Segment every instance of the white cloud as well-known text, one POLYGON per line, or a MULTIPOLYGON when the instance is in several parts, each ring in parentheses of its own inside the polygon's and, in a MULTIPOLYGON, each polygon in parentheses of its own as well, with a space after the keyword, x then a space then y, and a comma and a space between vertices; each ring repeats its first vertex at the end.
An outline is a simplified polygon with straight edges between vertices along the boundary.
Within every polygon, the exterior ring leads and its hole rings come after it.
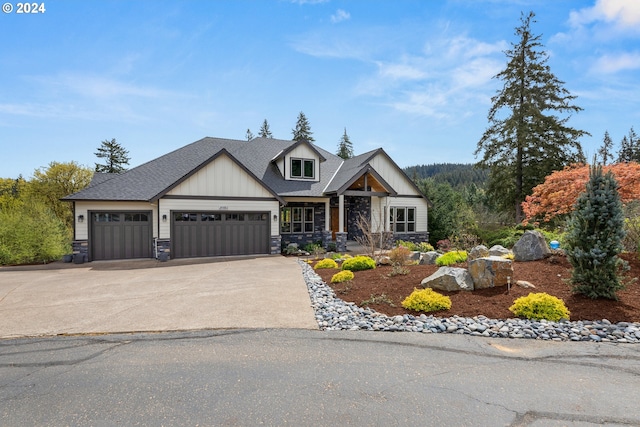
POLYGON ((349 13, 342 9, 338 9, 335 14, 331 15, 331 22, 334 23, 338 23, 350 19, 350 13, 349 13))
POLYGON ((632 53, 624 53, 616 55, 610 54, 605 55, 599 58, 593 66, 592 71, 604 74, 611 74, 619 72, 619 71, 640 69, 640 52, 634 52, 632 53))
POLYGON ((598 0, 593 7, 585 8, 570 13, 569 23, 573 26, 581 26, 590 24, 594 22, 601 21, 612 23, 619 28, 637 30, 640 25, 640 1, 636 0, 598 0))

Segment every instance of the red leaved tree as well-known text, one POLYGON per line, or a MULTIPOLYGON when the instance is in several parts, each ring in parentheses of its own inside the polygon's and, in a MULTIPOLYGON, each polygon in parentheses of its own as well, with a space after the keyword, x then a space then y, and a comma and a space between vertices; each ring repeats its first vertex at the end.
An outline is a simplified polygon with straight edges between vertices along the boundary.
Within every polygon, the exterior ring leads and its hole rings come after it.
MULTIPOLYGON (((525 202, 521 203, 525 218, 524 222, 548 222, 560 216, 565 215, 571 212, 578 197, 586 189, 586 184, 589 179, 589 165, 577 164, 566 167, 561 171, 556 171, 547 176, 544 182, 533 189, 532 195, 526 197, 525 202)), ((619 186, 619 194, 622 202, 627 203, 633 200, 640 200, 640 164, 633 162, 608 165, 603 167, 604 173, 611 170, 619 186)))

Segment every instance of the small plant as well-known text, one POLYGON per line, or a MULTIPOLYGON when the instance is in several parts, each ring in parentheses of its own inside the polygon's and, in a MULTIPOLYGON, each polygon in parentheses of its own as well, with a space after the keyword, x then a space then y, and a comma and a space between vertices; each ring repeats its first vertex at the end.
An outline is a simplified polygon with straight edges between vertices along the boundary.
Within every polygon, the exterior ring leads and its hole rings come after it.
POLYGON ((353 272, 348 270, 343 270, 333 275, 331 279, 331 283, 341 283, 353 280, 355 276, 353 272))
POLYGON ((406 267, 399 264, 393 264, 392 269, 392 270, 388 275, 391 277, 399 275, 406 275, 410 273, 410 269, 406 267))
POLYGON ((477 236, 473 234, 465 233, 460 233, 449 238, 452 247, 460 250, 467 249, 471 249, 479 244, 479 240, 477 236))
POLYGON ((447 266, 458 263, 465 262, 467 259, 467 251, 451 251, 439 256, 436 260, 436 265, 441 266, 447 266))
POLYGON ((427 242, 420 242, 417 246, 417 250, 421 252, 429 252, 434 251, 434 247, 430 244, 427 242))
POLYGON ((398 265, 402 266, 407 264, 411 255, 411 250, 403 246, 399 246, 392 249, 389 253, 389 257, 393 265, 398 265))
POLYGON ((536 320, 545 319, 551 321, 558 321, 562 319, 569 319, 570 313, 562 300, 546 293, 529 293, 529 296, 517 298, 509 309, 515 316, 536 320))
POLYGON ((504 254, 501 257, 505 259, 513 260, 515 259, 515 255, 511 252, 504 254))
POLYGON ((315 270, 320 269, 337 269, 338 267, 337 262, 330 258, 326 258, 316 263, 314 267, 315 270))
POLYGON ((342 264, 342 270, 359 271, 371 269, 375 269, 376 265, 375 261, 371 258, 367 256, 358 256, 345 260, 342 264))
POLYGON ((376 295, 372 294, 369 299, 365 300, 360 303, 360 306, 367 306, 373 304, 387 304, 392 307, 395 307, 395 304, 394 304, 392 299, 390 298, 385 294, 376 295))
POLYGON ((427 312, 443 310, 449 310, 451 307, 451 302, 450 298, 434 291, 430 288, 420 289, 416 288, 411 294, 402 301, 402 307, 416 311, 427 312))
POLYGON ((451 248, 451 242, 448 240, 450 239, 445 239, 438 241, 437 244, 436 244, 439 251, 445 252, 449 251, 451 248))

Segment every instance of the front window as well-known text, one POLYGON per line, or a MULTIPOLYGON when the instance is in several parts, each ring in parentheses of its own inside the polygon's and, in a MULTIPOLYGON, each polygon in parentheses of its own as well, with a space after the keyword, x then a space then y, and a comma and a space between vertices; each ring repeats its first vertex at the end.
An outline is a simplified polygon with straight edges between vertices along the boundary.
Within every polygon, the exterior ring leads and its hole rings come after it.
POLYGON ((313 179, 315 170, 315 163, 313 159, 301 159, 291 158, 291 177, 296 178, 313 179))
POLYGON ((308 207, 287 207, 282 208, 280 217, 281 219, 281 233, 292 233, 313 232, 314 228, 314 208, 308 207))
POLYGON ((390 227, 393 232, 401 233, 412 232, 416 232, 415 224, 416 212, 416 208, 412 207, 390 207, 390 227))

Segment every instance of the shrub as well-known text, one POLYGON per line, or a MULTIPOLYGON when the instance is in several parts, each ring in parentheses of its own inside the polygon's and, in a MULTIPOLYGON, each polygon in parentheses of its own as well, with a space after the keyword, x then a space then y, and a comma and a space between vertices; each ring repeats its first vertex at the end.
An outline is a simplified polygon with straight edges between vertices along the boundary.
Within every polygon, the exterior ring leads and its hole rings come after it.
POLYGON ((603 298, 617 299, 616 292, 624 287, 618 272, 622 262, 617 255, 622 251, 622 240, 624 236, 624 218, 617 183, 611 172, 604 175, 601 164, 591 167, 589 180, 586 186, 586 191, 579 196, 575 208, 568 223, 568 229, 566 240, 568 246, 567 257, 573 268, 571 280, 574 292, 582 294, 590 298, 603 298))
POLYGON ((417 245, 418 247, 417 251, 418 250, 421 252, 427 252, 434 251, 434 248, 430 243, 426 242, 421 242, 417 245))
POLYGON ((331 283, 340 283, 349 281, 353 280, 354 276, 354 272, 347 270, 343 270, 333 275, 331 279, 331 283))
POLYGON ((409 241, 398 240, 394 243, 396 247, 402 247, 406 248, 410 251, 414 251, 418 250, 418 246, 413 242, 409 241))
POLYGON ((511 252, 504 254, 501 257, 505 259, 513 260, 515 259, 515 255, 511 252))
POLYGON ((374 269, 376 265, 375 261, 371 258, 367 256, 358 256, 345 260, 342 264, 342 270, 359 271, 363 270, 374 269))
POLYGON ((451 308, 451 302, 450 298, 434 291, 430 288, 424 289, 416 289, 407 297, 401 303, 404 308, 412 310, 426 312, 443 310, 447 310, 451 308))
POLYGON ((411 255, 411 251, 407 248, 403 246, 399 246, 389 251, 389 257, 393 265, 399 265, 401 266, 407 264, 411 255))
POLYGON ((467 259, 467 251, 452 251, 444 254, 440 256, 436 259, 436 265, 441 266, 447 266, 458 263, 465 262, 467 259))
POLYGON ((451 242, 447 239, 442 239, 444 240, 440 240, 437 242, 437 246, 438 250, 445 252, 450 250, 451 248, 451 242))
POLYGON ((330 258, 326 258, 316 263, 314 267, 315 270, 320 269, 337 269, 338 267, 337 262, 330 258))
POLYGON ((562 300, 546 293, 529 293, 529 296, 517 298, 509 309, 515 316, 536 320, 545 319, 551 321, 558 321, 562 319, 569 319, 570 313, 562 300))

